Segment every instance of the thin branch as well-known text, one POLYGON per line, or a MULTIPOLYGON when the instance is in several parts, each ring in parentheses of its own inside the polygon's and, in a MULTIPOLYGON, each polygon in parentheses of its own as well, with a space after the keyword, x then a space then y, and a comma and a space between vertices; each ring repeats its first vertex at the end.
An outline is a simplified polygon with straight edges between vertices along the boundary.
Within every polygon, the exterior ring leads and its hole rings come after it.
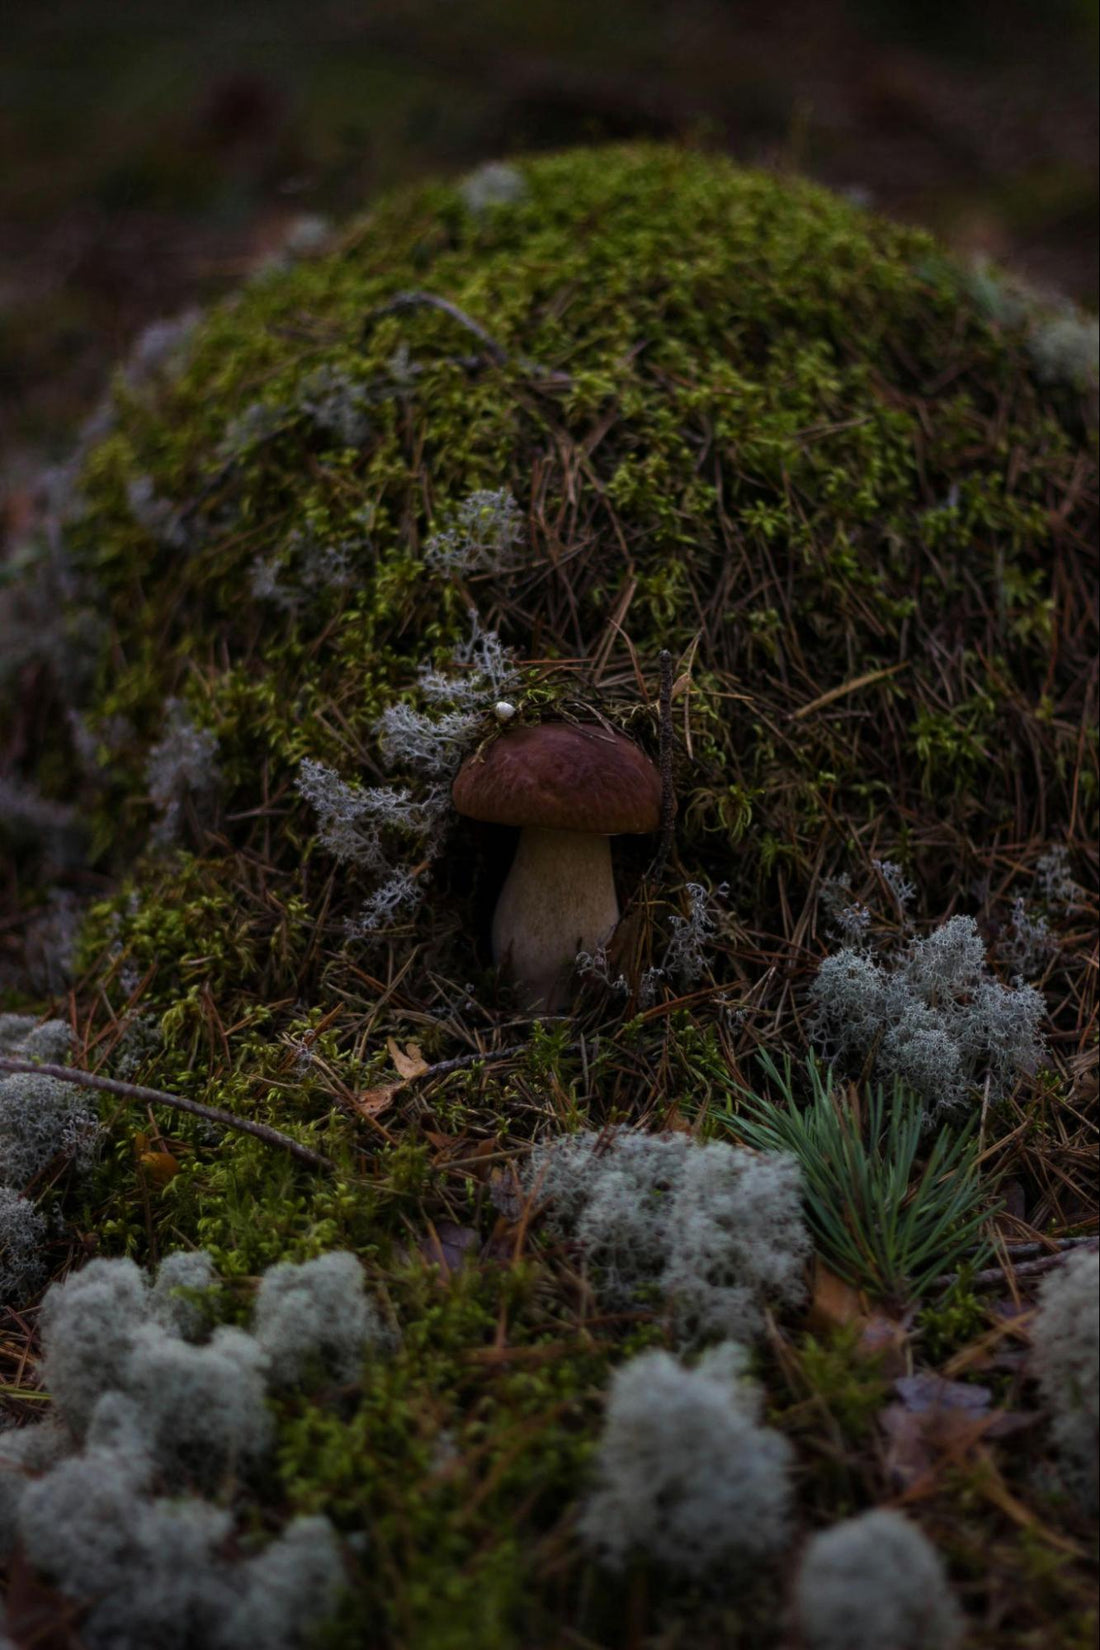
MULTIPOLYGON (((414 1076, 404 1080, 402 1087, 415 1082, 419 1083, 482 1063, 501 1063, 528 1054, 531 1044, 521 1043, 490 1051, 479 1052, 451 1058, 431 1065, 414 1076)), ((582 1043, 577 1041, 562 1046, 562 1054, 581 1051, 582 1043)))
POLYGON ((287 1152, 312 1166, 331 1170, 337 1166, 334 1162, 268 1125, 243 1119, 232 1114, 170 1093, 105 1077, 56 1064, 35 1062, 0 1054, 0 1071, 43 1075, 79 1086, 150 1104, 164 1105, 202 1118, 232 1130, 247 1133, 287 1152))
MULTIPOLYGON (((974 1287, 982 1287, 1002 1285, 1006 1283, 1010 1275, 1014 1278, 1023 1278, 1042 1275, 1059 1268, 1075 1249, 1066 1248, 1038 1259, 1019 1261, 1006 1267, 996 1266, 975 1273, 968 1281, 974 1287)), ((1094 1251, 1100 1242, 1096 1237, 1082 1240, 1065 1240, 1074 1243, 1077 1250, 1094 1251)), ((959 1273, 947 1273, 934 1279, 933 1287, 946 1287, 958 1281, 959 1273)))
MULTIPOLYGON (((1097 1242, 1096 1235, 1088 1235, 1067 1238, 1009 1243, 1004 1244, 1003 1251, 1013 1261, 1026 1259, 1039 1256, 1048 1257, 1059 1251, 1067 1251, 1080 1247, 1086 1247, 1097 1242)), ((986 1245, 983 1244, 970 1246, 973 1251, 986 1245)))

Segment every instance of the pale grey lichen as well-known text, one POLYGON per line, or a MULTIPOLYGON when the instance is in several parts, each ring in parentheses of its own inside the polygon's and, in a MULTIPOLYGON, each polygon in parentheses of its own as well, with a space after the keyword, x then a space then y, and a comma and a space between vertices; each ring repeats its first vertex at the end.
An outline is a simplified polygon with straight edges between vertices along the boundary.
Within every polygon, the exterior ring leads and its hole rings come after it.
POLYGON ((0 1185, 0 1303, 21 1303, 43 1284, 46 1276, 44 1252, 48 1236, 48 1228, 45 1218, 33 1203, 9 1186, 0 1185))
POLYGON ((1041 897, 1051 909, 1059 912, 1068 910, 1081 896, 1081 888, 1073 876, 1069 853, 1064 844, 1055 844, 1036 861, 1036 882, 1041 897))
POLYGON ((1095 387, 1100 376, 1100 325, 1097 318, 1056 292, 1039 290, 1017 275, 999 269, 988 263, 979 263, 968 276, 968 288, 980 308, 995 325, 1022 330, 1024 347, 1031 359, 1034 372, 1040 382, 1083 392, 1095 387))
POLYGON ((204 808, 211 799, 219 779, 216 757, 218 745, 214 731, 196 726, 183 701, 172 698, 165 703, 165 731, 150 751, 146 766, 146 783, 149 795, 160 816, 154 831, 154 839, 162 844, 172 842, 179 835, 185 807, 204 808))
POLYGON ((1035 1071, 1044 1049, 1039 1027, 1046 1012, 1041 994, 1021 982, 1008 988, 987 972, 985 948, 973 917, 955 916, 923 938, 913 937, 899 954, 879 962, 862 946, 848 946, 823 960, 810 991, 812 1037, 831 1058, 861 1066, 873 1050, 878 1078, 900 1078, 924 1100, 929 1116, 961 1103, 969 1093, 986 1084, 993 1099, 1005 1095, 1020 1074, 1035 1071))
POLYGON ((211 1650, 292 1650, 308 1638, 334 1609, 347 1582, 333 1526, 322 1516, 296 1518, 263 1552, 239 1565, 237 1579, 242 1593, 216 1624, 211 1650))
POLYGON ((189 352, 202 317, 199 309, 192 307, 177 316, 152 322, 137 335, 121 368, 121 378, 132 393, 144 394, 174 381, 186 365, 189 352))
POLYGON ((667 1352, 641 1353, 617 1371, 611 1385, 603 1431, 595 1455, 595 1484, 578 1521, 579 1537, 612 1568, 621 1568, 632 1555, 644 1555, 672 1570, 694 1576, 716 1572, 719 1565, 734 1569, 778 1554, 788 1537, 793 1449, 781 1435, 761 1424, 759 1392, 744 1379, 745 1353, 728 1342, 706 1354, 695 1369, 686 1369, 667 1352))
POLYGON ((506 488, 475 490, 458 505, 449 524, 433 533, 426 542, 424 556, 429 566, 457 573, 498 572, 513 564, 517 551, 524 541, 523 518, 513 494, 506 488))
POLYGON ((42 1311, 44 1369, 57 1418, 0 1436, 0 1551, 20 1541, 29 1564, 81 1609, 81 1642, 94 1650, 213 1650, 299 1650, 333 1608, 345 1583, 339 1545, 325 1518, 298 1518, 260 1551, 235 1528, 232 1510, 194 1493, 240 1487, 270 1455, 274 1433, 268 1385, 302 1385, 314 1377, 353 1380, 366 1343, 386 1340, 364 1291, 362 1270, 354 1257, 343 1252, 273 1269, 260 1281, 253 1333, 231 1326, 216 1327, 206 1340, 205 1300, 216 1280, 210 1257, 201 1253, 166 1257, 152 1286, 129 1260, 97 1261, 49 1291, 42 1311))
POLYGON ((383 1348, 388 1339, 376 1311, 366 1295, 362 1268, 353 1254, 335 1250, 302 1264, 282 1263, 269 1269, 261 1281, 254 1306, 253 1333, 266 1355, 268 1380, 277 1387, 298 1384, 307 1374, 321 1372, 338 1381, 352 1381, 359 1373, 366 1350, 383 1348))
POLYGON ((681 990, 687 990, 699 983, 707 968, 710 949, 719 930, 719 910, 716 900, 728 892, 728 884, 721 884, 712 893, 699 883, 689 882, 685 885, 689 913, 685 916, 674 914, 670 919, 670 938, 660 965, 662 974, 672 979, 681 990))
POLYGON ((334 439, 341 446, 351 448, 361 446, 366 439, 370 428, 366 412, 369 397, 366 386, 352 377, 345 368, 329 363, 315 368, 303 381, 298 392, 297 407, 318 430, 334 439))
POLYGON ((418 798, 408 789, 388 786, 364 787, 344 780, 326 765, 306 757, 301 764, 295 789, 312 805, 318 817, 318 839, 338 861, 380 873, 388 869, 387 853, 383 840, 384 832, 397 832, 419 840, 428 837, 438 826, 445 808, 445 793, 434 788, 418 798))
POLYGON ((1098 1502, 1098 1446, 1100 1442, 1100 1256, 1095 1251, 1073 1253, 1057 1271, 1043 1281, 1032 1329, 1031 1365, 1052 1418, 1052 1431, 1062 1459, 1066 1479, 1093 1510, 1098 1502))
MULTIPOLYGON (((0 1183, 21 1192, 55 1159, 66 1159, 82 1172, 91 1164, 100 1130, 98 1114, 86 1091, 42 1072, 0 1074, 0 1183)), ((67 1058, 72 1035, 64 1022, 53 1020, 40 1025, 26 1016, 0 1016, 0 1050, 22 1059, 62 1064, 67 1058)))
POLYGON ((718 1141, 703 1146, 685 1134, 647 1135, 614 1129, 603 1134, 583 1133, 540 1145, 533 1153, 524 1176, 527 1188, 545 1207, 548 1227, 574 1239, 586 1257, 600 1297, 619 1307, 650 1299, 660 1300, 684 1343, 715 1335, 750 1337, 761 1331, 764 1303, 795 1304, 804 1294, 803 1270, 811 1245, 802 1217, 799 1172, 793 1159, 781 1154, 759 1155, 718 1141))
POLYGON ((424 872, 440 849, 450 808, 448 782, 478 737, 501 694, 517 683, 516 666, 494 632, 484 631, 471 611, 471 634, 453 650, 451 673, 425 663, 418 672, 418 689, 433 707, 448 703, 454 708, 423 712, 404 702, 388 706, 374 726, 385 763, 415 775, 416 789, 397 785, 365 787, 344 781, 329 766, 308 758, 302 762, 296 788, 317 812, 320 842, 339 859, 375 875, 378 884, 345 928, 350 938, 369 939, 415 912, 422 898, 424 872), (419 864, 416 870, 394 857, 399 847, 409 850, 411 838, 419 864))
POLYGON ((486 162, 469 174, 459 185, 459 192, 468 210, 476 215, 482 215, 491 208, 508 206, 521 202, 529 192, 526 180, 518 168, 506 162, 486 162))
POLYGON ((205 1251, 177 1251, 165 1257, 160 1263, 149 1296, 150 1309, 154 1319, 186 1341, 198 1341, 209 1326, 211 1311, 211 1294, 216 1289, 218 1280, 212 1259, 205 1251))
POLYGON ((57 1412, 76 1437, 83 1437, 98 1399, 107 1391, 124 1389, 126 1364, 137 1333, 148 1317, 148 1291, 144 1275, 133 1262, 125 1259, 96 1259, 64 1281, 51 1286, 44 1299, 39 1321, 44 1349, 43 1376, 57 1412))
POLYGON ((75 1447, 67 1430, 51 1418, 37 1424, 0 1430, 0 1561, 7 1560, 18 1537, 18 1514, 26 1489, 39 1476, 70 1455, 75 1447))
POLYGON ((246 1472, 267 1452, 272 1436, 272 1419, 265 1404, 266 1351, 252 1336, 233 1326, 220 1326, 206 1344, 193 1345, 154 1321, 141 1326, 132 1334, 129 1355, 121 1373, 120 1388, 139 1405, 152 1451, 161 1470, 173 1478, 213 1485, 226 1475, 246 1472))
POLYGON ((134 521, 159 543, 169 549, 180 551, 188 549, 190 541, 182 511, 169 500, 157 495, 152 477, 140 474, 127 484, 127 502, 134 521))
POLYGON ((72 1042, 72 1033, 66 1021, 55 1019, 39 1022, 35 1017, 15 1014, 0 1014, 0 1051, 10 1053, 24 1059, 57 1064, 67 1062, 72 1042))
POLYGON ((808 1650, 954 1650, 963 1637, 963 1618, 950 1589, 941 1558, 919 1528, 899 1512, 878 1508, 818 1533, 808 1544, 798 1574, 795 1592, 796 1617, 808 1650))
POLYGON ((1040 382, 1062 384, 1080 391, 1096 384, 1100 367, 1100 324, 1096 318, 1068 305, 1060 311, 1036 321, 1027 335, 1026 344, 1040 382))

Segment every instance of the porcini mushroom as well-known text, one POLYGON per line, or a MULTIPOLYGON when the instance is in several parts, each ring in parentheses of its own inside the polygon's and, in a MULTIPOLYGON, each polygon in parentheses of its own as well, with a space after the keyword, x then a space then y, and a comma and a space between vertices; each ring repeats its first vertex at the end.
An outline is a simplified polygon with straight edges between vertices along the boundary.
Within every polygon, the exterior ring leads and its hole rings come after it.
POLYGON ((521 828, 515 857, 499 897, 492 923, 493 960, 510 970, 530 1008, 544 1013, 561 1007, 570 969, 579 950, 593 952, 608 941, 620 917, 609 848, 610 835, 655 832, 661 821, 661 781, 655 765, 629 738, 602 727, 548 723, 508 730, 465 762, 453 784, 452 797, 457 812, 482 821, 521 828))

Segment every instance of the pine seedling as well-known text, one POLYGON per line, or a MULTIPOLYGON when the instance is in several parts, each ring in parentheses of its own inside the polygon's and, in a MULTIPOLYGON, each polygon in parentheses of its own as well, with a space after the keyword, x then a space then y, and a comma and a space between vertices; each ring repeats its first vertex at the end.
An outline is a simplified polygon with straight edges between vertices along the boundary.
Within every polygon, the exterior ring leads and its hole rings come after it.
POLYGON ((923 1153, 924 1111, 921 1100, 896 1079, 891 1086, 868 1086, 855 1103, 833 1086, 832 1077, 811 1055, 807 1063, 811 1099, 802 1107, 795 1098, 791 1059, 785 1058, 782 1072, 767 1052, 759 1054, 760 1065, 780 1097, 779 1103, 738 1086, 722 1117, 737 1138, 761 1151, 791 1153, 801 1166, 804 1213, 819 1252, 839 1276, 880 1298, 902 1299, 921 1294, 940 1273, 961 1265, 964 1255, 977 1267, 990 1254, 981 1232, 994 1207, 978 1177, 975 1119, 957 1133, 941 1127, 923 1153))

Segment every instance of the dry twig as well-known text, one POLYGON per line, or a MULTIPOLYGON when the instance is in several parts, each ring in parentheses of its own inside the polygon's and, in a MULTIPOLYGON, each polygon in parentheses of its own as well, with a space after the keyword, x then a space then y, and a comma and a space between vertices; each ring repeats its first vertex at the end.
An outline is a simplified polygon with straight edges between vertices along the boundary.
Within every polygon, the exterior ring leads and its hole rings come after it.
POLYGON ((236 1131, 248 1133, 287 1152, 314 1167, 335 1169, 335 1162, 267 1125, 240 1118, 231 1113, 162 1091, 113 1079, 51 1063, 41 1063, 0 1055, 0 1071, 42 1075, 87 1088, 150 1104, 167 1105, 236 1131))

